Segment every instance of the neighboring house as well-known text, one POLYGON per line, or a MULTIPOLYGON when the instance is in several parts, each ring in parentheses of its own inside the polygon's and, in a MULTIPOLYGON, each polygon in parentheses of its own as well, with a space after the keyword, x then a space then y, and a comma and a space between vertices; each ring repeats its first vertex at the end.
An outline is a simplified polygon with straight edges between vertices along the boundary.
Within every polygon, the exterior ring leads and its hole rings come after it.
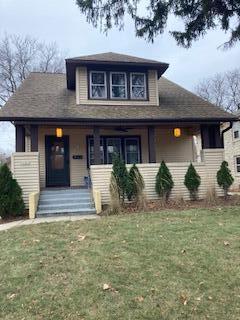
MULTIPOLYGON (((137 163, 141 164, 158 163, 163 160, 185 170, 187 164, 191 161, 196 161, 198 156, 195 150, 194 136, 201 136, 201 149, 223 150, 220 128, 221 123, 235 121, 236 117, 218 108, 163 77, 164 72, 170 67, 167 63, 114 53, 99 54, 66 59, 66 74, 32 73, 23 83, 17 91, 0 111, 0 121, 13 121, 16 127, 16 152, 38 152, 39 158, 39 165, 40 185, 41 189, 52 187, 74 187, 85 186, 88 180, 90 165, 93 183, 101 192, 103 199, 107 203, 108 177, 109 166, 112 162, 113 154, 117 152, 121 155, 127 164, 137 163), (96 178, 94 174, 96 167, 91 165, 98 165, 98 169, 106 172, 96 178)), ((24 176, 28 171, 27 167, 31 163, 26 161, 15 168, 23 168, 24 176)), ((154 180, 149 188, 154 191, 154 180)), ((220 160, 213 161, 217 167, 220 160)), ((155 172, 152 168, 149 173, 155 172)), ((32 189, 29 185, 27 190, 32 189)))
MULTIPOLYGON (((239 122, 234 122, 231 130, 230 130, 224 134, 225 154, 225 158, 229 165, 229 167, 234 177, 234 182, 232 186, 233 191, 234 190, 239 190, 240 188, 240 122, 238 121, 239 122)), ((237 112, 235 115, 240 118, 240 112, 237 112)))

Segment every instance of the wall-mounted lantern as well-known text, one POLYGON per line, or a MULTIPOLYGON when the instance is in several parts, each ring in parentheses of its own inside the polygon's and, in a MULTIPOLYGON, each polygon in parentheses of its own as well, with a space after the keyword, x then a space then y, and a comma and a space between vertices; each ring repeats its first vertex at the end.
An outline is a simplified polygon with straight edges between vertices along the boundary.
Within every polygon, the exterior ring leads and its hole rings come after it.
POLYGON ((174 128, 174 136, 177 138, 181 136, 181 129, 179 128, 174 128))
POLYGON ((62 128, 56 128, 56 137, 61 138, 63 136, 63 132, 62 128))

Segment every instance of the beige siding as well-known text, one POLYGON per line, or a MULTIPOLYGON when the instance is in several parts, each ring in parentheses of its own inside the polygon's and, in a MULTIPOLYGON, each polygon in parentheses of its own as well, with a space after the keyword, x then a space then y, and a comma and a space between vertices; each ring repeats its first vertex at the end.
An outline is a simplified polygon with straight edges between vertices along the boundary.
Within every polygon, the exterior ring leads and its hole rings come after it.
POLYGON ((29 194, 33 192, 39 192, 40 188, 39 173, 39 152, 19 152, 12 154, 11 165, 11 169, 14 177, 18 182, 22 189, 23 193, 23 198, 27 209, 29 205, 29 194))
MULTIPOLYGON (((218 186, 216 180, 216 174, 223 159, 223 149, 209 149, 203 151, 203 163, 193 163, 198 173, 201 177, 201 185, 199 191, 199 198, 204 198, 208 189, 215 188, 218 195, 223 195, 222 190, 218 186)), ((93 166, 91 168, 91 174, 93 189, 101 191, 102 203, 105 204, 109 202, 109 185, 112 168, 112 165, 93 166)), ((188 191, 184 185, 184 177, 190 162, 182 163, 167 163, 174 180, 174 187, 171 196, 172 198, 181 197, 185 199, 189 199, 189 195, 188 191)), ((160 163, 155 164, 139 164, 138 167, 145 181, 145 191, 147 199, 156 199, 157 197, 155 190, 155 179, 160 163)))
POLYGON ((160 128, 156 128, 156 157, 157 162, 161 162, 163 160, 166 162, 173 162, 190 161, 188 160, 194 161, 193 141, 193 137, 191 133, 186 129, 182 129, 182 134, 179 138, 175 138, 173 134, 173 128, 165 128, 167 129, 160 128))
POLYGON ((236 167, 236 157, 240 155, 240 139, 234 139, 233 136, 233 130, 228 130, 224 135, 225 155, 225 159, 228 163, 233 176, 234 176, 234 184, 233 182, 232 189, 240 190, 240 173, 237 172, 236 167))
POLYGON ((148 73, 148 79, 149 97, 149 101, 134 101, 128 100, 124 101, 102 100, 98 100, 88 99, 88 83, 87 68, 85 67, 78 67, 76 73, 76 103, 79 104, 87 104, 110 105, 159 105, 158 86, 157 75, 157 71, 155 70, 149 70, 148 73))

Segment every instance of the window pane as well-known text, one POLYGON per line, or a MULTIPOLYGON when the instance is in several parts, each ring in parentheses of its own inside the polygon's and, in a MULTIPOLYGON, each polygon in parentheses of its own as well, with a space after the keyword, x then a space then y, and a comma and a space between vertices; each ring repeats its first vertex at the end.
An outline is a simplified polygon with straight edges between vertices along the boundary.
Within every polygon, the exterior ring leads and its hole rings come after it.
POLYGON ((116 73, 112 74, 112 85, 124 85, 125 87, 125 74, 118 73, 114 74, 116 73))
POLYGON ((112 89, 112 97, 115 98, 125 98, 126 96, 125 86, 113 86, 112 89))
POLYGON ((144 75, 140 74, 132 74, 132 85, 137 86, 137 85, 144 86, 144 75))
POLYGON ((234 137, 235 139, 239 138, 239 131, 234 131, 234 137))
POLYGON ((139 143, 138 139, 126 139, 125 142, 126 163, 131 164, 138 163, 140 162, 139 155, 139 143))
POLYGON ((103 73, 93 73, 95 72, 91 73, 92 79, 92 84, 100 84, 104 85, 105 83, 105 74, 103 73))
POLYGON ((116 154, 120 155, 121 157, 121 140, 117 138, 110 138, 112 139, 107 139, 107 162, 108 164, 112 164, 113 159, 113 155, 116 154))
POLYGON ((237 171, 239 174, 240 170, 240 165, 238 165, 237 167, 237 171))
POLYGON ((103 98, 107 97, 105 95, 105 87, 103 86, 92 85, 92 98, 103 98))
POLYGON ((236 162, 239 166, 240 164, 240 157, 237 157, 236 160, 236 162))
POLYGON ((145 96, 145 88, 143 87, 132 87, 132 97, 135 98, 144 98, 145 96))

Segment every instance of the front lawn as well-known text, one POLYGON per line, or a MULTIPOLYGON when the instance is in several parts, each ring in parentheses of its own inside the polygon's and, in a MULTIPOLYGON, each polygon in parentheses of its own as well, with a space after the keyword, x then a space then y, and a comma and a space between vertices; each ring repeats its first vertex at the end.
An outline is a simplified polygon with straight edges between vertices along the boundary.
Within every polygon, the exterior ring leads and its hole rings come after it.
POLYGON ((91 320, 184 319, 240 319, 240 207, 203 210, 199 209, 177 212, 172 211, 157 213, 108 217, 93 221, 62 222, 21 227, 0 233, 0 319, 33 320, 65 319, 74 320, 91 320))

